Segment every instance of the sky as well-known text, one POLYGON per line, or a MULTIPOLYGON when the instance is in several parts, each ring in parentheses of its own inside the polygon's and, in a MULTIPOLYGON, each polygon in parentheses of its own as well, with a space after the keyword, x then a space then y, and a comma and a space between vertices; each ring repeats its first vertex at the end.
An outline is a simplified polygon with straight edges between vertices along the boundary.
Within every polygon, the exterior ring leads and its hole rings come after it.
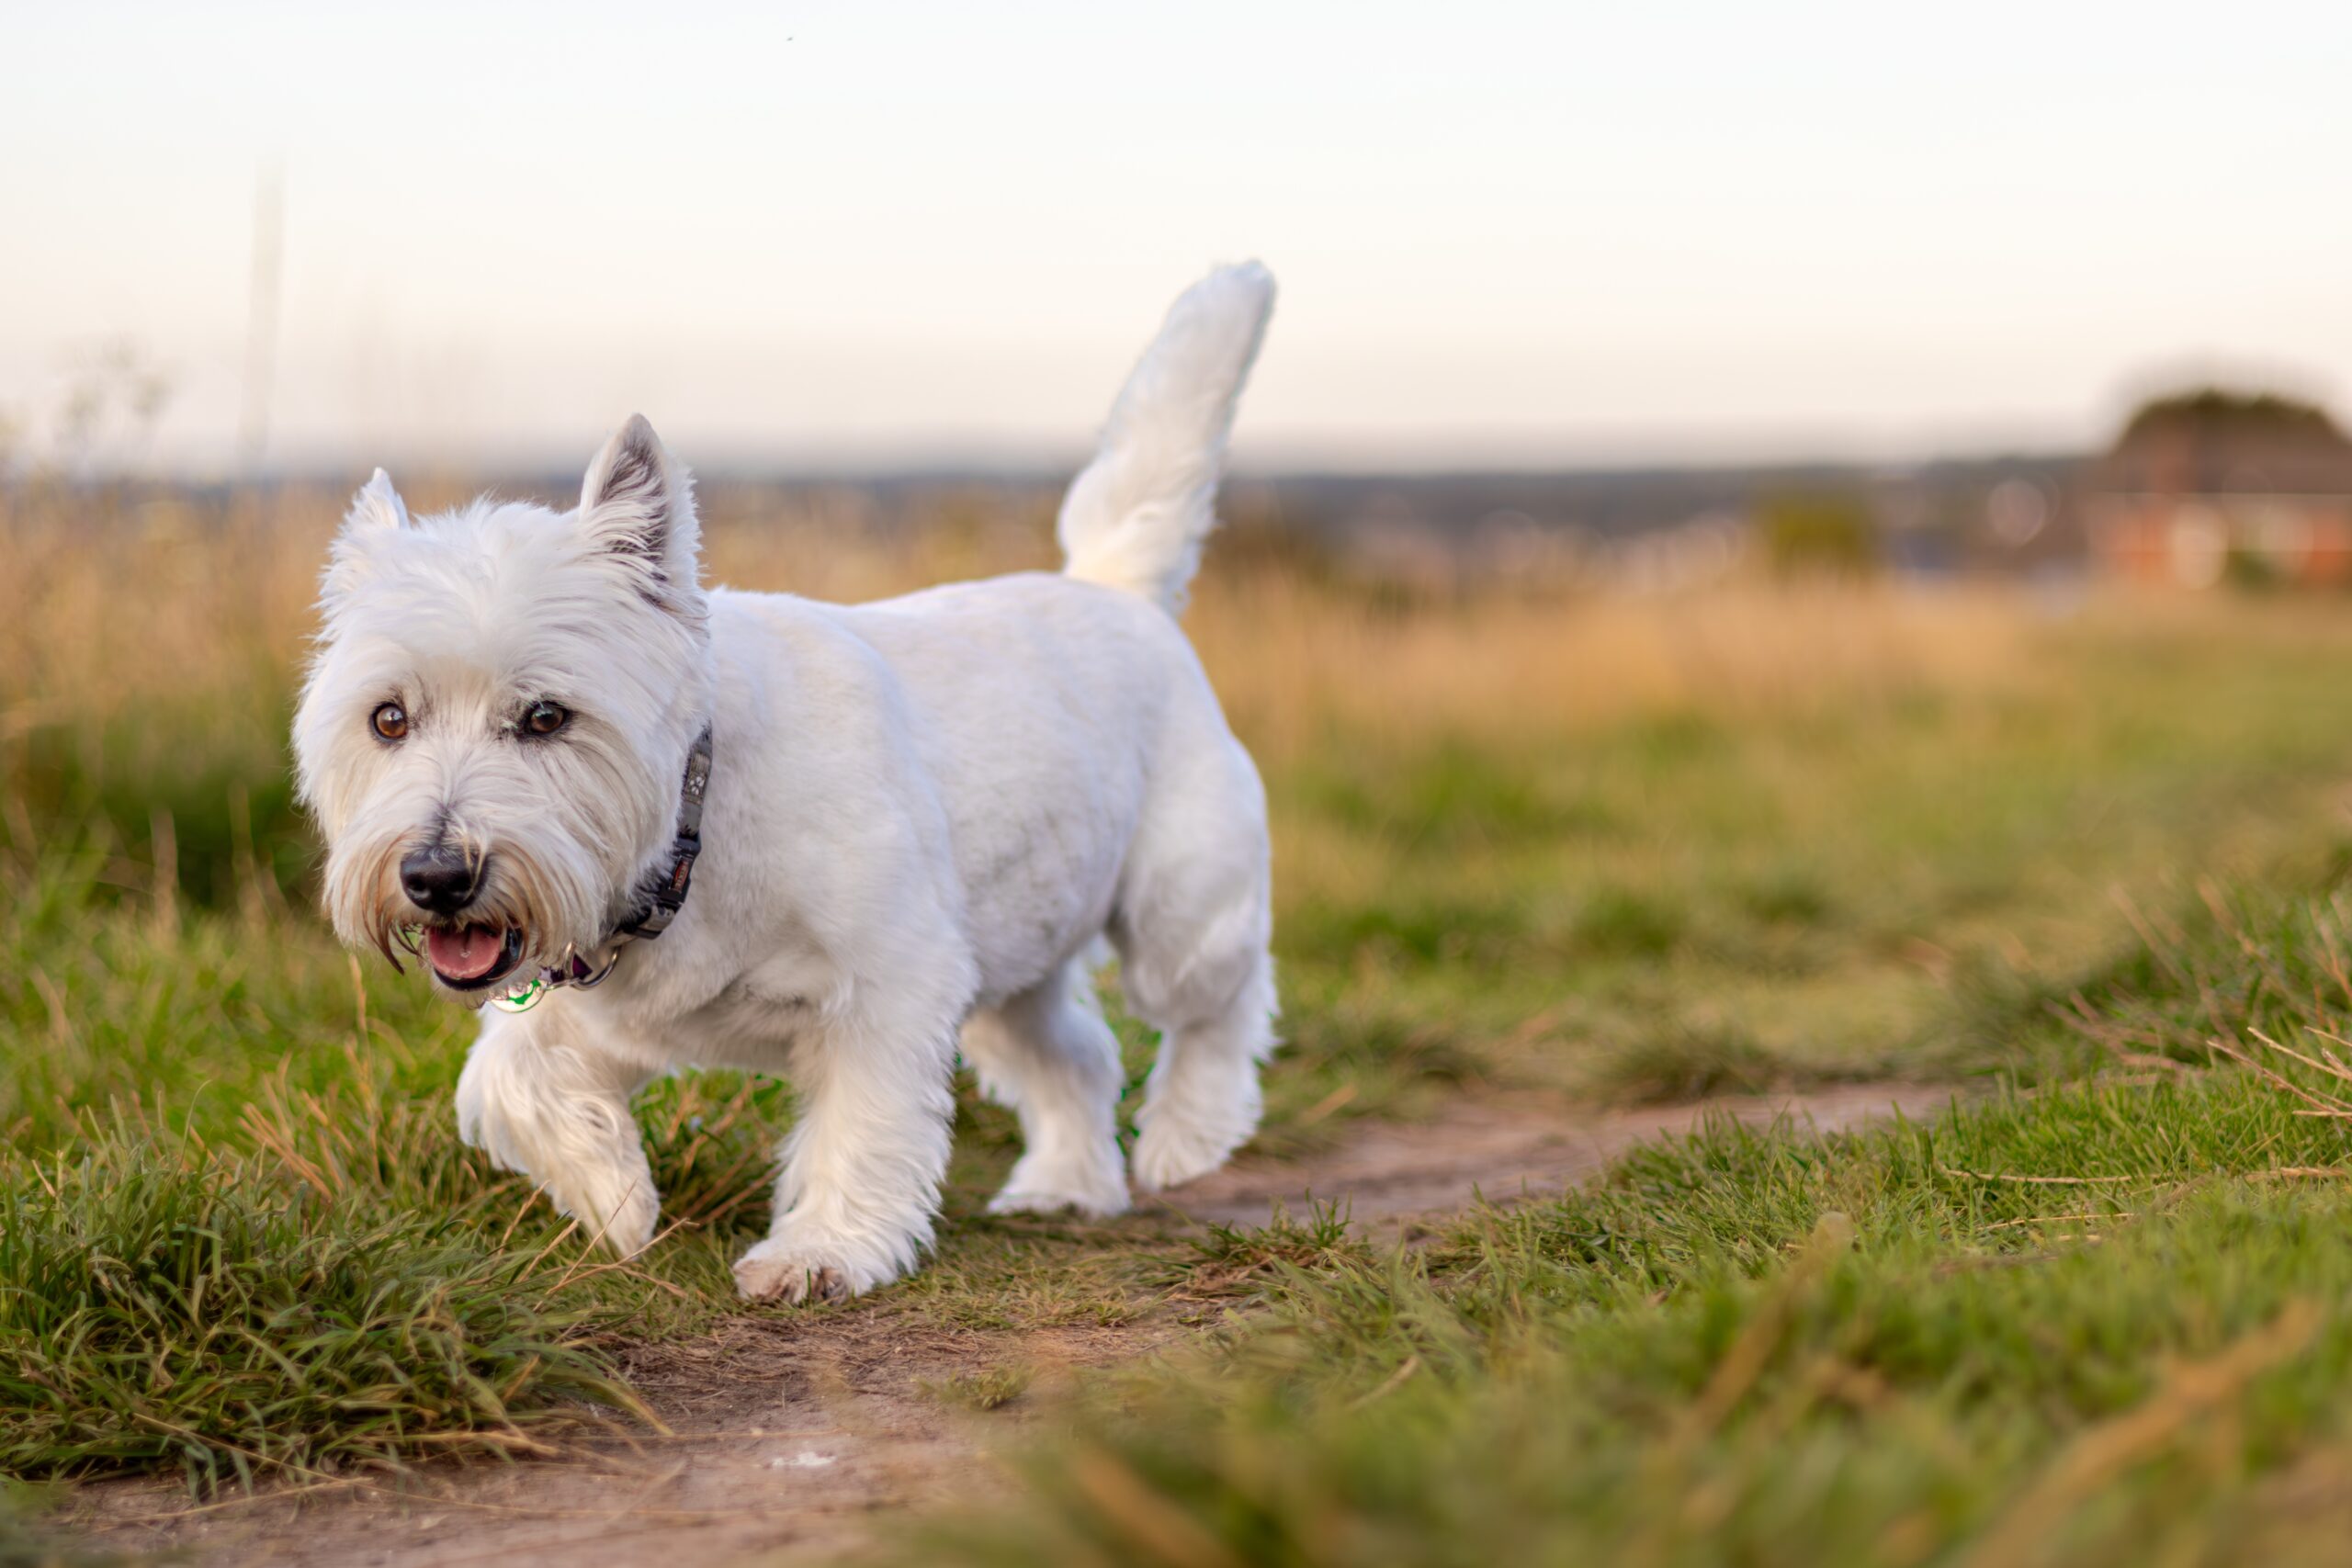
POLYGON ((28 450, 61 442, 59 411, 104 355, 130 354, 170 388, 153 431, 118 457, 191 473, 232 470, 249 395, 257 191, 275 184, 284 215, 263 459, 279 468, 580 460, 631 410, 644 411, 687 461, 705 468, 1056 463, 1079 455, 1169 299, 1214 262, 1257 255, 1275 269, 1283 297, 1234 444, 1241 467, 1532 467, 1927 456, 2099 442, 2140 391, 2213 374, 2352 399, 2352 6, 2242 0, 2235 5, 1271 4, 461 5, 0 3, 0 410, 28 450))

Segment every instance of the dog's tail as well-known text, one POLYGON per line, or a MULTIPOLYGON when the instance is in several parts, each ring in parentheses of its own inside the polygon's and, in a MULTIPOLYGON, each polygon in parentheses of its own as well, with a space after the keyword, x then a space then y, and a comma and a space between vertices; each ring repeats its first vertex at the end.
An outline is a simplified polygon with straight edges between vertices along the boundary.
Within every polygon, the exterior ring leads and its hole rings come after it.
POLYGON ((1215 526, 1214 500, 1236 403, 1258 350, 1275 295, 1272 274, 1255 261, 1217 269, 1180 296, 1113 405, 1095 457, 1072 483, 1060 510, 1057 529, 1069 576, 1133 592, 1178 611, 1197 568, 1204 541, 1215 526))

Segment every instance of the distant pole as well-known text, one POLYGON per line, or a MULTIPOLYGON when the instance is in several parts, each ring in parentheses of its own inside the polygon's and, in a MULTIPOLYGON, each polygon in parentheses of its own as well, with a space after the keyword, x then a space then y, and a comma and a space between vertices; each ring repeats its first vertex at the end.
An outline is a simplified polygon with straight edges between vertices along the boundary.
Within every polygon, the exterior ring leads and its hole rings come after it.
POLYGON ((243 477, 248 484, 259 482, 268 441, 282 266, 284 186, 282 169, 273 162, 262 165, 256 182, 252 241, 250 289, 243 400, 239 434, 239 452, 243 477))

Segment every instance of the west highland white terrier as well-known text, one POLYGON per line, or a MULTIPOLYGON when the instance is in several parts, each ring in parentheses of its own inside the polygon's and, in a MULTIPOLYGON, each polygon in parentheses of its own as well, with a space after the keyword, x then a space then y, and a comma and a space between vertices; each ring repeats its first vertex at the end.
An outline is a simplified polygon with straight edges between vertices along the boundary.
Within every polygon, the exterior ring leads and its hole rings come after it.
POLYGON ((853 607, 702 586, 691 478, 638 416, 590 464, 576 511, 483 499, 453 513, 413 517, 381 469, 356 497, 322 580, 321 638, 293 728, 301 794, 325 835, 324 906, 353 946, 418 953, 440 990, 487 1010, 456 1093, 460 1133, 626 1257, 654 1237, 659 1202, 629 1101, 653 1075, 692 1066, 787 1074, 798 1092, 768 1234, 735 1267, 745 1297, 842 1298, 897 1279, 929 1244, 949 1145, 958 1044, 989 1096, 1017 1111, 1025 1147, 992 1210, 1116 1214, 1129 1203, 1117 1119, 1123 1067, 1094 994, 1091 956, 1109 939, 1128 1006, 1162 1034, 1137 1118, 1134 1180, 1156 1191, 1216 1169, 1255 1130, 1275 1007, 1264 792, 1175 618, 1208 535, 1226 437, 1274 297, 1271 274, 1255 263, 1217 270, 1180 298, 1114 404, 1098 454, 1070 486, 1058 517, 1064 571, 1012 575, 853 607))

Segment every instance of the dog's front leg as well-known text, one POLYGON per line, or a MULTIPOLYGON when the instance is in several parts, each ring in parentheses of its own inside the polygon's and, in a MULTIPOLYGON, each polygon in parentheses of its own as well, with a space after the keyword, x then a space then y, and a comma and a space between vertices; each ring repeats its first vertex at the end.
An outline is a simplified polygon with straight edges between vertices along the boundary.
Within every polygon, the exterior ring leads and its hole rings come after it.
POLYGON ((660 1201, 628 1101, 649 1075, 642 1066, 594 1047, 580 1021, 562 1019, 555 1010, 565 998, 550 998, 551 1004, 529 1014, 489 1013, 460 1077, 456 1101, 460 1135, 468 1145, 483 1149, 499 1168, 526 1174, 548 1192, 560 1213, 577 1218, 585 1232, 625 1258, 641 1251, 652 1239, 660 1201))
POLYGON ((844 1017, 796 1045, 790 1060, 800 1115, 785 1141, 771 1235, 750 1249, 734 1269, 740 1290, 747 1299, 843 1299, 890 1281, 913 1268, 920 1249, 928 1245, 950 1145, 953 1059, 960 1009, 900 1007, 897 1016, 844 1017))

